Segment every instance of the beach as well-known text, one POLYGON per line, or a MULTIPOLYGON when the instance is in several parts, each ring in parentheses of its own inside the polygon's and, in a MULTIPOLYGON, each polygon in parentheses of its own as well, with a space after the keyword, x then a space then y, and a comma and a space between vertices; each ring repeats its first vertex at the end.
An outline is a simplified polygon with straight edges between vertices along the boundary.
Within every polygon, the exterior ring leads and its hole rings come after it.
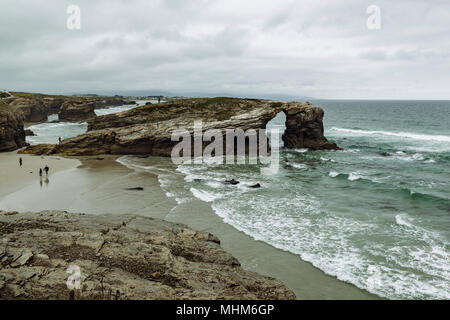
POLYGON ((223 221, 212 209, 210 204, 199 200, 195 200, 179 204, 172 198, 167 197, 165 192, 160 186, 157 176, 144 170, 132 170, 118 163, 115 157, 110 156, 92 157, 81 157, 77 159, 67 159, 63 157, 18 155, 16 152, 0 154, 1 177, 0 196, 0 210, 24 212, 37 212, 47 210, 59 210, 73 213, 106 214, 116 215, 133 214, 185 224, 195 229, 212 233, 220 239, 222 248, 237 258, 244 269, 279 279, 295 293, 298 299, 377 299, 378 297, 326 274, 309 263, 302 261, 299 256, 276 248, 261 241, 256 241, 223 221), (44 173, 44 181, 41 185, 37 169, 46 165, 50 167, 48 183, 44 173), (19 156, 23 158, 23 168, 18 165, 19 156))
MULTIPOLYGON (((2 198, 9 194, 19 190, 27 186, 36 184, 39 188, 40 183, 39 174, 39 169, 48 165, 50 169, 50 174, 52 174, 76 167, 80 162, 75 159, 65 159, 57 156, 47 157, 24 155, 20 155, 15 152, 8 152, 6 153, 0 153, 0 198, 2 198), (19 162, 20 157, 23 161, 22 167, 20 167, 19 162)), ((45 172, 42 180, 45 184, 45 172)))

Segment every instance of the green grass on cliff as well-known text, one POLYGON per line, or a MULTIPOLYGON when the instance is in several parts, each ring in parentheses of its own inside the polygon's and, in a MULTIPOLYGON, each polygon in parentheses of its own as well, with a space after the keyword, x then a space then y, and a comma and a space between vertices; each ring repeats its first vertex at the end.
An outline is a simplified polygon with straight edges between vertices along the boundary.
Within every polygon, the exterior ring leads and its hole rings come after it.
POLYGON ((230 119, 233 116, 241 113, 261 101, 257 99, 248 99, 225 97, 216 97, 214 98, 189 98, 170 101, 159 104, 150 104, 127 111, 129 115, 143 113, 147 114, 147 117, 151 117, 155 120, 156 119, 174 118, 177 114, 182 115, 184 114, 189 115, 189 111, 192 111, 192 116, 204 116, 209 119, 215 119, 218 121, 222 121, 230 119))
POLYGON ((206 112, 212 116, 214 116, 220 121, 227 120, 236 113, 236 111, 240 109, 242 103, 248 100, 255 101, 260 101, 258 100, 223 97, 217 97, 213 98, 189 98, 172 101, 158 105, 147 105, 136 109, 145 110, 151 113, 160 111, 164 112, 164 108, 170 108, 177 107, 191 109, 197 113, 202 111, 206 112))
POLYGON ((0 101, 0 111, 14 111, 14 108, 9 105, 3 101, 0 101))

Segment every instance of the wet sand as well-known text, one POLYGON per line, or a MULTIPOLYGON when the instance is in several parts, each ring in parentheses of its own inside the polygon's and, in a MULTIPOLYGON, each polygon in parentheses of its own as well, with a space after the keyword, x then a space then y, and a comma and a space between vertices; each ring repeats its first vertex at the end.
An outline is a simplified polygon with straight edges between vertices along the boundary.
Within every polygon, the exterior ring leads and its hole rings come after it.
POLYGON ((273 277, 280 280, 296 293, 297 299, 306 300, 353 300, 380 299, 380 298, 355 286, 341 281, 334 277, 328 275, 316 268, 311 264, 301 260, 299 256, 273 247, 261 241, 257 241, 224 222, 214 212, 208 203, 197 200, 179 205, 167 216, 166 220, 186 224, 195 229, 209 232, 219 237, 222 248, 234 255, 240 262, 244 269, 273 277))
POLYGON ((0 210, 12 210, 21 212, 30 211, 59 210, 79 213, 102 214, 124 214, 128 213, 164 219, 175 204, 166 197, 164 192, 159 186, 158 180, 153 174, 137 173, 115 162, 115 157, 105 156, 102 161, 95 158, 62 159, 65 170, 49 174, 48 178, 44 175, 43 184, 36 176, 22 187, 17 188, 14 192, 5 193, 0 200, 0 210), (144 187, 142 191, 127 189, 136 187, 144 187))
MULTIPOLYGON (((81 163, 75 159, 67 159, 56 156, 45 156, 23 155, 17 154, 17 152, 10 152, 6 153, 0 153, 0 198, 23 188, 34 183, 40 184, 39 171, 40 168, 44 169, 47 164, 50 169, 50 175, 78 166, 81 163), (23 161, 22 167, 20 167, 19 162, 20 157, 23 161)), ((46 176, 44 172, 42 181, 45 185, 46 176)))
POLYGON ((275 248, 262 242, 255 240, 222 221, 213 211, 209 204, 196 200, 178 205, 175 201, 167 197, 160 186, 156 174, 128 169, 115 161, 115 157, 105 156, 103 160, 92 158, 68 159, 49 157, 23 156, 24 163, 29 162, 29 166, 37 166, 41 163, 47 164, 53 169, 48 178, 48 183, 40 184, 37 172, 33 174, 18 173, 17 155, 13 153, 0 155, 0 168, 3 174, 0 186, 0 210, 13 210, 18 212, 53 210, 62 210, 70 212, 100 214, 137 214, 186 224, 195 229, 210 232, 219 237, 223 248, 237 258, 245 269, 276 278, 284 282, 296 295, 298 299, 377 299, 377 297, 365 291, 327 275, 295 255, 275 248), (17 180, 6 184, 4 178, 10 179, 18 175, 17 180), (143 191, 126 189, 142 187, 143 191))

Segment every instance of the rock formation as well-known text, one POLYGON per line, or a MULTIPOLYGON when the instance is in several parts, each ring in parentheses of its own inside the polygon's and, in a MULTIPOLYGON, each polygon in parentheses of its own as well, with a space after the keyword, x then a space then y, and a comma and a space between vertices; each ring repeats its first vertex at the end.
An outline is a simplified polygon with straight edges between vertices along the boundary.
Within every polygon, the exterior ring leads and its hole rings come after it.
POLYGON ((9 105, 16 110, 22 112, 25 118, 25 122, 42 122, 47 121, 48 117, 48 109, 45 105, 42 99, 31 98, 27 98, 19 97, 21 98, 14 99, 9 105))
POLYGON ((28 129, 25 130, 25 135, 28 136, 36 136, 36 135, 32 130, 28 129))
POLYGON ((284 147, 291 149, 297 149, 306 148, 314 150, 325 150, 330 149, 332 150, 339 149, 335 143, 328 142, 324 135, 324 128, 323 123, 324 113, 323 109, 307 105, 307 107, 302 110, 295 108, 289 109, 285 111, 287 115, 286 126, 286 130, 282 138, 284 142, 284 147))
POLYGON ((95 105, 95 109, 99 109, 111 107, 115 106, 130 105, 135 105, 137 101, 133 101, 127 100, 121 97, 115 96, 113 97, 109 97, 94 99, 95 105))
POLYGON ((45 106, 46 106, 48 115, 54 114, 58 114, 65 100, 65 98, 63 97, 45 97, 43 100, 45 106))
POLYGON ((65 101, 61 107, 59 114, 59 121, 73 121, 75 122, 80 121, 85 121, 92 118, 96 117, 95 111, 95 103, 85 100, 72 100, 70 101, 65 101))
POLYGON ((96 107, 105 107, 129 104, 133 104, 136 102, 127 100, 122 97, 92 97, 88 98, 67 96, 49 95, 30 93, 14 92, 10 93, 2 92, 0 96, 0 151, 11 151, 26 145, 23 130, 23 122, 44 122, 48 120, 48 115, 60 113, 63 121, 84 121, 96 116, 94 109, 96 107), (65 105, 63 110, 62 105, 65 105))
POLYGON ((0 152, 7 151, 12 151, 22 147, 26 145, 25 139, 24 122, 23 124, 24 118, 22 113, 15 112, 13 108, 0 100, 0 152))
MULTIPOLYGON (((70 96, 50 95, 30 93, 14 92, 11 94, 4 94, 2 100, 24 114, 25 120, 27 122, 42 122, 47 121, 48 115, 60 113, 62 107, 65 102, 71 103, 72 107, 77 106, 81 106, 80 115, 82 115, 85 111, 85 104, 93 103, 95 108, 106 108, 112 106, 117 106, 129 104, 135 104, 135 101, 130 101, 122 97, 115 96, 113 97, 78 97, 70 96)), ((79 116, 84 120, 89 119, 79 116)), ((71 112, 70 118, 74 112, 71 112)), ((91 112, 89 116, 93 116, 91 112)))
POLYGON ((149 154, 157 156, 170 156, 173 147, 177 142, 170 141, 173 131, 181 129, 193 132, 194 121, 202 121, 203 131, 214 129, 222 130, 239 128, 244 130, 253 129, 265 129, 268 122, 281 112, 287 115, 286 130, 283 139, 287 148, 309 148, 315 150, 335 150, 339 149, 335 143, 328 142, 324 135, 322 120, 324 116, 323 110, 308 103, 303 104, 298 102, 280 102, 251 99, 223 98, 199 98, 173 101, 156 105, 147 105, 116 114, 97 117, 90 120, 87 133, 64 141, 58 145, 40 145, 27 148, 24 152, 36 154, 91 155, 102 154, 149 154))
POLYGON ((30 213, 23 214, 0 212, 0 299, 118 299, 122 300, 135 299, 239 299, 247 300, 264 299, 295 299, 295 295, 278 280, 243 270, 237 260, 221 248, 219 240, 209 233, 195 231, 186 226, 149 218, 129 215, 117 216, 100 216, 54 212, 30 213), (67 283, 74 284, 76 271, 80 272, 80 288, 68 288, 67 283))

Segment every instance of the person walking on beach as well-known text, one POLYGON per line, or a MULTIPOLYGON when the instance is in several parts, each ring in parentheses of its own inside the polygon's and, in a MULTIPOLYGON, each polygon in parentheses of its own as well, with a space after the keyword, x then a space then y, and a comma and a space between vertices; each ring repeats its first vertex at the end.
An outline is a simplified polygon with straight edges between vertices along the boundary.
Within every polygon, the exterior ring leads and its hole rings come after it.
POLYGON ((41 167, 39 170, 39 175, 42 181, 42 176, 43 172, 41 167))
POLYGON ((46 176, 48 176, 49 169, 50 168, 46 165, 44 169, 46 173, 46 176))
POLYGON ((20 167, 22 167, 22 157, 20 157, 19 160, 20 167))

